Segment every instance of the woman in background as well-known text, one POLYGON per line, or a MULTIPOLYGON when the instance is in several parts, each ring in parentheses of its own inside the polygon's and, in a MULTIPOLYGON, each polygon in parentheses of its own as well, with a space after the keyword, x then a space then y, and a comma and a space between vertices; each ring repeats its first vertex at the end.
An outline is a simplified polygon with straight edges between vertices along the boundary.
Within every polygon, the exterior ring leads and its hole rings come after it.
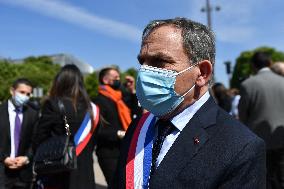
POLYGON ((232 102, 231 97, 228 93, 228 91, 225 86, 221 83, 215 83, 212 87, 212 89, 213 95, 218 105, 227 112, 229 113, 231 110, 232 106, 232 102))
MULTIPOLYGON (((89 112, 92 120, 97 118, 96 106, 92 107, 91 102, 84 86, 83 77, 78 68, 74 65, 65 65, 56 76, 53 82, 49 95, 42 108, 42 115, 40 119, 39 124, 34 140, 34 146, 35 148, 42 142, 51 136, 51 134, 59 135, 63 135, 65 131, 63 118, 58 106, 58 99, 62 101, 65 107, 65 112, 71 133, 71 139, 73 140, 75 135, 80 127, 87 112, 89 112)), ((94 148, 94 133, 85 147, 77 157, 77 169, 73 171, 57 174, 49 175, 43 179, 45 188, 76 189, 82 188, 87 189, 95 189, 95 183, 93 167, 93 156, 92 156, 94 148)), ((91 130, 94 131, 96 125, 93 120, 91 130)))

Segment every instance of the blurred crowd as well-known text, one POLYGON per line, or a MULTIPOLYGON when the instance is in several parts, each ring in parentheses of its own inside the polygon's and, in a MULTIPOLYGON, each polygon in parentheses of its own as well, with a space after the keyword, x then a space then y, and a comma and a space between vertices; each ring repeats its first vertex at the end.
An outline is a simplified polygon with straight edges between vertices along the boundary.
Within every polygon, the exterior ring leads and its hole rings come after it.
POLYGON ((256 52, 252 58, 252 68, 255 74, 242 82, 240 90, 234 88, 228 89, 221 83, 215 83, 212 87, 212 92, 218 105, 234 117, 242 122, 246 125, 256 134, 264 140, 266 144, 266 148, 267 188, 284 188, 284 156, 283 152, 284 145, 283 141, 284 137, 284 111, 283 107, 284 99, 284 64, 279 62, 273 63, 269 55, 263 52, 256 52))
POLYGON ((126 76, 125 83, 121 83, 119 70, 111 67, 102 69, 99 75, 100 86, 99 89, 99 95, 94 99, 90 99, 84 86, 83 76, 79 69, 74 65, 65 65, 55 77, 47 97, 41 102, 29 100, 31 96, 33 88, 32 84, 28 79, 22 78, 16 79, 10 89, 11 98, 1 104, 0 110, 1 114, 0 118, 1 122, 1 143, 0 147, 1 157, 0 188, 29 188, 33 177, 32 166, 32 160, 38 146, 49 137, 53 135, 62 135, 65 131, 62 120, 62 115, 57 104, 58 98, 63 102, 65 109, 65 113, 70 127, 71 135, 75 136, 78 131, 87 111, 94 115, 91 104, 95 103, 99 110, 99 122, 91 138, 77 159, 78 166, 76 170, 71 173, 65 174, 60 173, 51 175, 37 175, 36 183, 36 187, 53 188, 94 188, 95 185, 92 155, 95 149, 100 165, 108 184, 112 180, 119 156, 119 151, 122 139, 132 119, 141 117, 143 110, 139 105, 135 93, 135 79, 131 76, 126 76))

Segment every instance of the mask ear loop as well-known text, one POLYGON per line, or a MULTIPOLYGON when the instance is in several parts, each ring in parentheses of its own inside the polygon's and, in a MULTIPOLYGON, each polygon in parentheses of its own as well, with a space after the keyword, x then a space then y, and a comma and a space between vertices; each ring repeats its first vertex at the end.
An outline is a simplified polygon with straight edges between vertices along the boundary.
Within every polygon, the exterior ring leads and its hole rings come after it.
MULTIPOLYGON (((195 66, 199 64, 200 63, 195 63, 197 64, 193 64, 193 65, 189 67, 184 70, 183 70, 180 72, 176 73, 176 76, 183 73, 184 72, 189 70, 195 66)), ((181 97, 185 97, 195 86, 195 83, 188 91, 184 93, 181 97)))
POLYGON ((186 93, 181 96, 181 97, 185 97, 195 86, 195 83, 186 93))
POLYGON ((176 76, 177 76, 191 69, 195 66, 199 64, 200 63, 195 63, 197 64, 194 64, 187 68, 179 72, 174 74, 176 76))

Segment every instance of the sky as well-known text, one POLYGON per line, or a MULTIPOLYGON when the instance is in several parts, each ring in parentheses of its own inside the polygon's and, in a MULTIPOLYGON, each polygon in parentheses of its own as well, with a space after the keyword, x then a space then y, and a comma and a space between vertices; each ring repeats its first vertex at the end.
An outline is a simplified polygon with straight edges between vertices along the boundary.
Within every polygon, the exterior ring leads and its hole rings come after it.
MULTIPOLYGON (((82 61, 92 65, 95 70, 110 65, 118 65, 123 71, 129 68, 139 68, 137 57, 140 49, 141 35, 145 26, 153 19, 165 19, 177 17, 186 17, 207 25, 206 13, 199 11, 205 6, 206 0, 107 0, 101 1, 87 0, 0 0, 0 57, 18 59, 30 56, 50 55, 62 53, 70 54, 82 61)), ((228 86, 228 75, 226 74, 224 62, 231 61, 233 66, 236 59, 242 51, 249 50, 262 46, 270 46, 284 52, 284 0, 240 0, 236 1, 230 0, 210 0, 212 10, 212 28, 216 35, 216 51, 215 78, 217 82, 221 82, 228 86), (215 10, 216 5, 220 7, 220 11, 215 10)))

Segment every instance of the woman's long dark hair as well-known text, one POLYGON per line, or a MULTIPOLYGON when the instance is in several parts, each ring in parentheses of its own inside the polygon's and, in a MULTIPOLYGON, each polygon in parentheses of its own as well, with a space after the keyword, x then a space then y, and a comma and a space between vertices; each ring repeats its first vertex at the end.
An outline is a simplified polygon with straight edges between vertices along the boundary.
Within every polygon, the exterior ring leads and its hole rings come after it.
POLYGON ((92 114, 91 102, 84 85, 83 75, 82 74, 76 65, 70 64, 68 64, 61 68, 61 69, 58 73, 53 81, 53 83, 49 93, 49 96, 55 98, 70 98, 72 101, 73 106, 75 110, 76 112, 77 110, 76 106, 79 99, 84 102, 83 103, 88 107, 88 111, 92 114))

